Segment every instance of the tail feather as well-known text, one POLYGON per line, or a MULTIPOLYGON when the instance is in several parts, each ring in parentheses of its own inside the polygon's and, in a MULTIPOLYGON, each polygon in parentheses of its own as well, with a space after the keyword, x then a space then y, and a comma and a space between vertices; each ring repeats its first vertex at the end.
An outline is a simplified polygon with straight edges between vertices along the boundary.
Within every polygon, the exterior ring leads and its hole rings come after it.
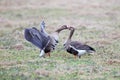
POLYGON ((89 50, 87 50, 88 53, 92 55, 94 54, 95 50, 95 49, 89 46, 89 50))
POLYGON ((89 47, 91 51, 94 51, 95 53, 95 49, 91 47, 89 47))

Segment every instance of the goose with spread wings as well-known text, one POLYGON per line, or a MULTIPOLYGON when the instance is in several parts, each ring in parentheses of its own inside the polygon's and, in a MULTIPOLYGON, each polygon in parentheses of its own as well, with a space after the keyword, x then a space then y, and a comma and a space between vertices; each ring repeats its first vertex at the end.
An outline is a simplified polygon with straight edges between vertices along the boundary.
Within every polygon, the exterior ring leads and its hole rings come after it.
POLYGON ((39 31, 38 29, 34 27, 30 28, 26 28, 24 33, 25 39, 40 49, 40 52, 39 56, 41 57, 45 57, 45 55, 46 53, 49 57, 50 56, 50 52, 54 50, 58 42, 59 36, 58 34, 61 33, 59 32, 63 30, 68 28, 67 27, 66 25, 61 26, 61 27, 51 34, 48 34, 45 30, 45 25, 44 20, 41 24, 41 28, 39 31))

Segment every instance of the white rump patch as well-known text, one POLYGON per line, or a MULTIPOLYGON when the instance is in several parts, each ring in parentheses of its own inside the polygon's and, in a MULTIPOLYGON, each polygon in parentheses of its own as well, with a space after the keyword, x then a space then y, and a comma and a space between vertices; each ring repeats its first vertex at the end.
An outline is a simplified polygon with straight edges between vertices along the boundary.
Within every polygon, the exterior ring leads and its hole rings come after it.
POLYGON ((70 45, 70 47, 77 51, 78 52, 78 56, 85 54, 87 51, 85 50, 81 50, 77 49, 73 46, 70 45))
POLYGON ((78 50, 79 53, 78 54, 79 56, 85 54, 86 52, 86 50, 78 50))
POLYGON ((40 57, 44 57, 45 53, 44 50, 41 50, 41 51, 39 55, 40 57))

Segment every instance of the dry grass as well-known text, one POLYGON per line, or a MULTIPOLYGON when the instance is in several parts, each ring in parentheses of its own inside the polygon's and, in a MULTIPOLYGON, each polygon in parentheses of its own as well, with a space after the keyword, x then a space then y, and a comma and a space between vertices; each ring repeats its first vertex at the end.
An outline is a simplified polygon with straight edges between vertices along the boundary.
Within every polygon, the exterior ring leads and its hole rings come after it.
POLYGON ((23 80, 119 80, 120 78, 120 42, 120 33, 119 35, 120 27, 120 14, 119 16, 120 10, 120 4, 119 6, 120 1, 118 0, 82 0, 74 1, 76 0, 60 0, 62 1, 54 0, 10 0, 12 1, 6 0, 0 0, 0 79, 5 80, 18 80, 16 79, 23 80), (96 52, 94 56, 85 55, 80 59, 74 59, 73 55, 71 55, 66 52, 62 49, 62 45, 67 38, 69 34, 69 32, 67 31, 63 31, 60 35, 60 42, 57 49, 53 52, 51 53, 51 57, 44 58, 40 58, 38 57, 39 53, 39 49, 34 46, 28 42, 24 39, 24 28, 29 27, 35 26, 39 29, 39 25, 42 20, 45 20, 47 26, 46 29, 50 34, 60 26, 64 24, 66 24, 70 26, 74 26, 76 29, 75 33, 72 39, 75 40, 81 41, 85 43, 90 45, 96 49, 96 52))

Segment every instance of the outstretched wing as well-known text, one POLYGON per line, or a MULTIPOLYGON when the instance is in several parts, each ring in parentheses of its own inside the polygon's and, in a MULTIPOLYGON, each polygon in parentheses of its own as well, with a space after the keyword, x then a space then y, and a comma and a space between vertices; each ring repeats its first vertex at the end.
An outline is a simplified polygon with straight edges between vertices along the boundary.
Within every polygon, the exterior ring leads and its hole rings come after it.
POLYGON ((46 36, 50 35, 45 31, 45 22, 43 20, 40 25, 40 32, 41 32, 46 36))
POLYGON ((39 48, 42 49, 45 47, 49 39, 50 38, 43 33, 38 30, 34 27, 33 28, 25 29, 24 36, 25 34, 25 39, 33 44, 39 48))

